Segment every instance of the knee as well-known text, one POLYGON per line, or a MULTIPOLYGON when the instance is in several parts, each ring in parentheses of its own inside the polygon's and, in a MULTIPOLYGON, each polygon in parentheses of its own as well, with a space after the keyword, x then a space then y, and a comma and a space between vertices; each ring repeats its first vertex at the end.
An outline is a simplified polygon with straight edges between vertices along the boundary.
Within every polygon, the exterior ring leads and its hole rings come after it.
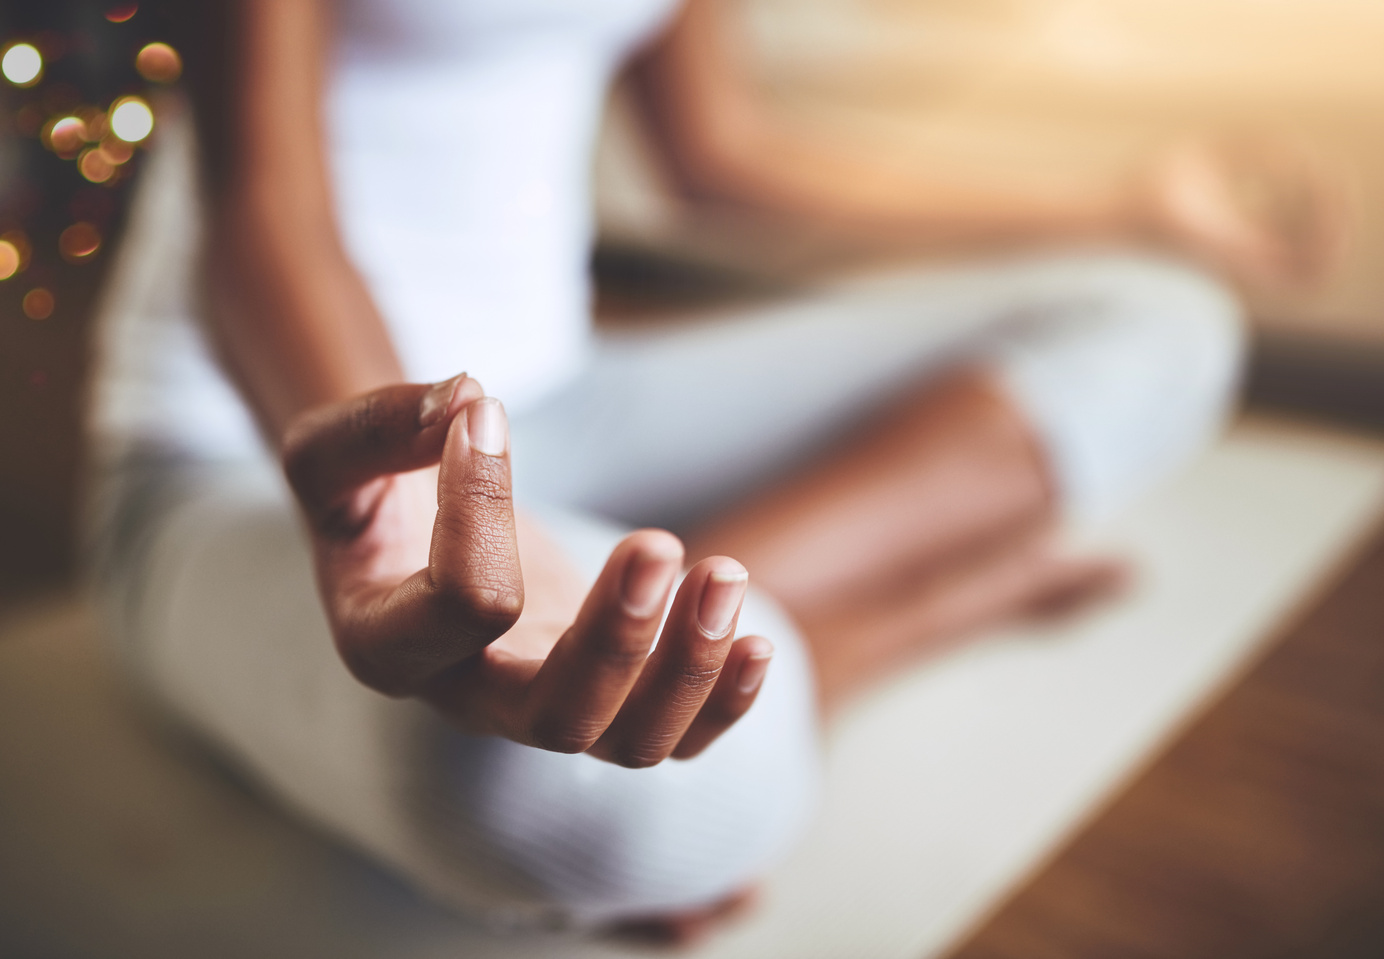
POLYGON ((1157 347, 1149 353, 1163 364, 1160 379, 1176 388, 1176 393, 1198 418, 1218 421, 1234 399, 1242 375, 1247 346, 1242 307, 1233 292, 1216 278, 1190 267, 1168 263, 1148 263, 1143 268, 1149 274, 1138 294, 1142 299, 1131 311, 1142 318, 1150 340, 1157 339, 1157 347))
POLYGON ((713 903, 759 879, 799 832, 806 815, 802 770, 778 770, 778 779, 739 776, 710 786, 678 762, 643 770, 624 769, 580 755, 561 755, 505 745, 506 761, 487 776, 482 794, 468 811, 468 829, 483 844, 486 869, 514 884, 516 913, 542 917, 542 922, 589 927, 621 919, 675 912, 713 903))
POLYGON ((712 903, 760 878, 800 835, 814 807, 820 775, 813 686, 807 656, 787 626, 771 618, 754 592, 745 607, 756 627, 776 635, 776 660, 755 707, 735 727, 695 760, 665 762, 649 769, 625 769, 587 756, 550 753, 495 739, 448 736, 450 754, 429 766, 457 771, 451 782, 435 784, 434 798, 445 796, 449 834, 468 836, 457 857, 484 871, 483 884, 492 891, 507 883, 509 913, 584 927, 624 918, 678 911, 712 903))
POLYGON ((1143 259, 1129 265, 1124 287, 1112 295, 1109 358, 1112 370, 1123 372, 1123 378, 1106 383, 1104 399, 1124 423, 1106 422, 1102 458, 1108 460, 1108 488, 1098 497, 1115 506, 1181 466, 1219 433, 1236 400, 1245 357, 1245 339, 1241 306, 1230 289, 1213 277, 1185 265, 1143 259))
POLYGON ((1002 346, 997 361, 1004 379, 1045 446, 1056 484, 1069 511, 1087 516, 1108 514, 1185 461, 1217 433, 1236 395, 1245 350, 1240 308, 1233 294, 1213 278, 1185 266, 1138 256, 1066 264, 1059 276, 1054 311, 1026 335, 1002 346))

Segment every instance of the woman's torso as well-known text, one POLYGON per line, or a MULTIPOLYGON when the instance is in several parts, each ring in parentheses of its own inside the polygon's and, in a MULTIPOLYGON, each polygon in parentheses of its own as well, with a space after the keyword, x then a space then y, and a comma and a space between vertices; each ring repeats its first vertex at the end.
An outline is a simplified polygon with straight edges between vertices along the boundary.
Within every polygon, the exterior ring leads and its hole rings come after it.
MULTIPOLYGON (((582 360, 588 324, 589 158, 606 85, 623 56, 667 16, 670 0, 347 0, 340 7, 334 67, 324 109, 338 217, 345 245, 382 310, 410 380, 437 380, 466 369, 515 409, 531 404, 574 372, 582 360)), ((196 329, 191 255, 160 256, 157 236, 142 244, 134 235, 119 270, 150 277, 114 297, 102 342, 93 427, 107 448, 140 441, 206 455, 234 455, 258 444, 248 417, 196 329)), ((194 202, 188 177, 141 187, 161 193, 164 218, 180 203, 185 221, 194 202)))

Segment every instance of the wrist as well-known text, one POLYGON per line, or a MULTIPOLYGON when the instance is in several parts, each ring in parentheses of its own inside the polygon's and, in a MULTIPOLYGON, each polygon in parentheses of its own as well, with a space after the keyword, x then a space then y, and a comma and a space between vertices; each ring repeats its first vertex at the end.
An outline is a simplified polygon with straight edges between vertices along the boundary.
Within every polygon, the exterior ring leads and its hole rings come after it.
POLYGON ((205 253, 204 271, 212 337, 225 363, 270 439, 278 441, 290 420, 307 409, 337 402, 404 379, 387 331, 362 280, 332 234, 294 230, 291 224, 277 223, 254 204, 227 204, 213 221, 205 253))

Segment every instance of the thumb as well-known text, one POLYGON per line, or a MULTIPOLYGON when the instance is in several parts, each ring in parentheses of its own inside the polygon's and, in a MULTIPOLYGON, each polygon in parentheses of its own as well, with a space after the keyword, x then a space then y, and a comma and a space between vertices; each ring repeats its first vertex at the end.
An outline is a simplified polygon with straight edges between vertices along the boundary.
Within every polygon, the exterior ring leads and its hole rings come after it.
POLYGON ((468 631, 488 642, 512 626, 523 604, 523 583, 519 560, 511 491, 508 423, 503 406, 498 399, 485 398, 467 405, 451 424, 442 457, 438 483, 438 507, 431 545, 428 574, 436 599, 441 599, 470 624, 468 631))
POLYGON ((380 604, 363 608, 338 646, 349 668, 364 684, 391 695, 415 693, 436 675, 476 655, 513 626, 523 609, 524 595, 510 491, 508 427, 502 405, 494 398, 482 398, 462 408, 447 428, 438 483, 438 509, 433 529, 428 566, 390 591, 380 604))

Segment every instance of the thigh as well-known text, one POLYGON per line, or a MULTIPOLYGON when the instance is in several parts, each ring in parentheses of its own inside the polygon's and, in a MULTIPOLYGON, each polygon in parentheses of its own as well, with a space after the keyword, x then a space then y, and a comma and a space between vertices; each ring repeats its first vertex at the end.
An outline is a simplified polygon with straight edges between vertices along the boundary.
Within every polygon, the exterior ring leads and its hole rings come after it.
MULTIPOLYGON (((1014 258, 989 264, 905 270, 843 282, 770 305, 730 310, 669 328, 603 335, 587 373, 541 408, 515 418, 513 439, 516 489, 549 501, 572 504, 629 523, 684 527, 830 446, 882 405, 961 364, 990 362, 1007 351, 1006 340, 1031 338, 1036 329, 1061 329, 1105 352, 1139 352, 1142 333, 1124 334, 1161 323, 1156 306, 1190 282, 1210 285, 1183 268, 1126 254, 1087 253, 1014 258)), ((1079 375, 1068 392, 1080 395, 1083 385, 1079 375)))

